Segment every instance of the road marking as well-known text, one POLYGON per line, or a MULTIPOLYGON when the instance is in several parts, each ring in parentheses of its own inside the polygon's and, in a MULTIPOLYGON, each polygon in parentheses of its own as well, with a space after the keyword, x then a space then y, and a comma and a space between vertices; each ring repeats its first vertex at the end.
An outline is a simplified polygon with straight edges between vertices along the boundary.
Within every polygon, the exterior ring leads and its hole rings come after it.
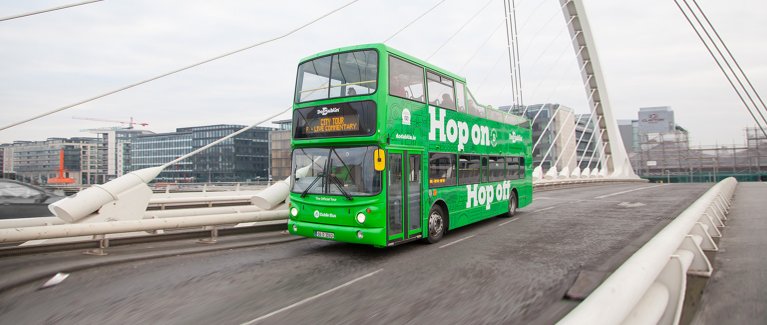
POLYGON ((507 221, 500 224, 497 226, 502 226, 514 221, 519 220, 520 219, 514 219, 507 221))
POLYGON ((666 185, 664 184, 660 184, 662 185, 658 185, 645 187, 633 189, 619 192, 608 194, 595 197, 595 199, 601 199, 613 196, 631 192, 647 189, 654 188, 666 185))
POLYGON ((621 202, 621 203, 617 205, 629 208, 643 206, 646 204, 639 202, 621 202))
POLYGON ((476 235, 470 235, 472 236, 468 236, 461 239, 459 239, 450 243, 445 244, 439 247, 439 248, 443 248, 457 243, 470 238, 474 237, 476 235))
POLYGON ((244 325, 249 325, 254 324, 269 317, 287 310, 298 306, 315 299, 338 290, 348 286, 363 279, 370 277, 383 270, 384 269, 380 269, 375 271, 359 277, 336 287, 321 293, 304 299, 300 301, 267 314, 247 322, 241 324, 244 325))
POLYGON ((531 213, 535 213, 544 211, 552 209, 556 207, 557 206, 552 206, 550 207, 544 208, 532 211, 531 213))

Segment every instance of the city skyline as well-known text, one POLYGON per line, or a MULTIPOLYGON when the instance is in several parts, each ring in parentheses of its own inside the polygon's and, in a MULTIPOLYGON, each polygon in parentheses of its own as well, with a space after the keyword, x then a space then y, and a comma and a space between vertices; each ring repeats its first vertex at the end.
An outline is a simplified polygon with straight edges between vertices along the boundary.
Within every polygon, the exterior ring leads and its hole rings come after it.
MULTIPOLYGON (((312 2, 292 8, 220 1, 216 5, 191 3, 158 3, 145 1, 128 4, 105 2, 4 22, 0 27, 0 42, 6 45, 0 55, 4 73, 0 82, 12 86, 0 88, 0 105, 5 113, 0 119, 3 125, 180 67, 287 31, 344 2, 321 5, 312 2)), ((380 42, 433 4, 421 3, 360 1, 289 38, 8 130, 0 131, 0 143, 84 135, 79 130, 115 125, 71 119, 76 116, 149 122, 148 130, 165 133, 180 125, 251 124, 264 115, 289 107, 295 71, 299 58, 333 47, 361 43, 380 42), (364 18, 371 10, 391 18, 385 22, 367 23, 364 18)), ((617 3, 601 0, 585 2, 600 56, 613 109, 618 119, 634 118, 639 107, 670 106, 677 112, 677 118, 691 133, 694 144, 742 143, 743 128, 753 126, 753 122, 672 2, 617 3), (717 121, 717 132, 709 132, 712 121, 717 121)), ((449 0, 387 44, 466 76, 469 86, 481 101, 496 106, 511 104, 505 60, 505 35, 497 27, 503 20, 501 3, 493 2, 433 57, 428 57, 466 21, 465 13, 478 11, 486 3, 464 3, 449 0), (491 31, 497 31, 473 60, 468 60, 491 31), (442 20, 453 21, 439 29, 430 27, 442 20)), ((520 42, 526 104, 557 103, 585 112, 588 107, 557 1, 540 3, 519 2, 520 42)), ((767 65, 759 59, 767 53, 767 46, 755 40, 764 39, 767 25, 755 15, 767 5, 753 1, 742 1, 737 5, 700 2, 758 89, 767 81, 767 65)), ((59 1, 44 1, 33 3, 1 3, 4 12, 20 13, 63 4, 59 1)))

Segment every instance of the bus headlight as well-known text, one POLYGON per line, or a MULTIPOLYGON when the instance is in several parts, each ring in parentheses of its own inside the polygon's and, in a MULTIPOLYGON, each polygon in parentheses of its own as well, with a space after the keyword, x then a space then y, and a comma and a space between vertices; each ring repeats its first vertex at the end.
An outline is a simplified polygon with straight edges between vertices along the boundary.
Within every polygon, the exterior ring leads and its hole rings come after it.
POLYGON ((292 226, 294 232, 297 232, 298 228, 296 224, 293 224, 293 228, 292 226))
POLYGON ((298 214, 298 209, 294 207, 292 209, 291 207, 290 214, 294 217, 296 217, 298 214))
POLYGON ((362 231, 358 231, 357 234, 358 239, 363 239, 363 235, 362 231))
POLYGON ((365 222, 366 218, 365 214, 361 213, 358 213, 356 217, 356 220, 361 224, 365 222))

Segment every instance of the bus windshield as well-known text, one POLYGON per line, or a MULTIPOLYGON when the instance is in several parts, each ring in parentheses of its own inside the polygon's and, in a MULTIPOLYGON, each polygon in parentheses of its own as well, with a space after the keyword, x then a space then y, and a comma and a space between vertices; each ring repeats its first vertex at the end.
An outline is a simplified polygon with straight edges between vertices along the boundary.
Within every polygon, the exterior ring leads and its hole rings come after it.
POLYGON ((311 60, 303 63, 299 66, 295 94, 295 102, 298 103, 323 99, 346 97, 371 94, 376 91, 378 70, 378 53, 373 50, 364 50, 330 55, 311 60))
POLYGON ((352 196, 366 196, 378 194, 381 189, 381 173, 374 170, 373 152, 379 147, 371 146, 364 147, 338 148, 298 148, 293 151, 292 163, 293 179, 291 192, 306 194, 322 194, 352 196))

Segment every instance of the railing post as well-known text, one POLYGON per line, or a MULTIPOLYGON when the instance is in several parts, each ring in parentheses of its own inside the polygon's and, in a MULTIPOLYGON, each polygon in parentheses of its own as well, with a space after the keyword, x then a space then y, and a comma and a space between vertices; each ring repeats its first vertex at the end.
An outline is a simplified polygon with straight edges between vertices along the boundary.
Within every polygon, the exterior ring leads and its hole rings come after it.
POLYGON ((109 246, 109 240, 106 236, 106 235, 101 234, 103 235, 93 235, 93 239, 98 239, 99 241, 99 247, 97 248, 85 251, 83 254, 90 255, 101 256, 105 256, 109 254, 105 251, 109 246))
POLYGON ((203 244, 213 244, 217 243, 218 235, 218 227, 216 226, 207 226, 203 228, 210 231, 210 236, 211 237, 198 240, 198 243, 203 244))

